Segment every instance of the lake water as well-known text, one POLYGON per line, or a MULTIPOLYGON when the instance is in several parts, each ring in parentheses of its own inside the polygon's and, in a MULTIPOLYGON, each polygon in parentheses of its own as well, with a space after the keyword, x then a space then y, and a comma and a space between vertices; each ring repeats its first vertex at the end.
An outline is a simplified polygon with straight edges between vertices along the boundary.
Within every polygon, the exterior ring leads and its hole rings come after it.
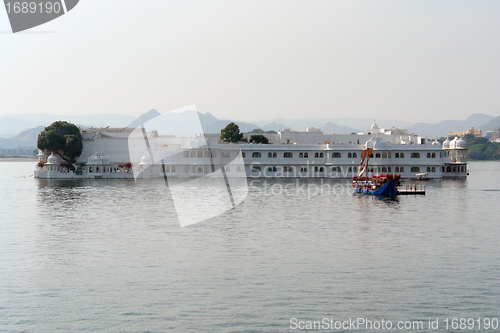
MULTIPOLYGON (((201 223, 181 228, 168 192, 161 181, 93 180, 62 181, 33 179, 34 162, 1 162, 0 167, 0 332, 293 332, 291 318, 297 323, 324 319, 344 320, 363 318, 373 321, 423 321, 425 328, 408 331, 428 332, 428 321, 438 319, 439 328, 431 331, 445 331, 445 320, 456 318, 500 318, 500 162, 470 162, 470 177, 466 181, 446 180, 425 182, 428 195, 401 197, 391 200, 339 192, 347 181, 278 181, 254 184, 245 200, 234 209, 201 223), (322 186, 326 189, 334 185, 335 191, 317 191, 322 186)), ((470 332, 485 331, 475 326, 470 332)))

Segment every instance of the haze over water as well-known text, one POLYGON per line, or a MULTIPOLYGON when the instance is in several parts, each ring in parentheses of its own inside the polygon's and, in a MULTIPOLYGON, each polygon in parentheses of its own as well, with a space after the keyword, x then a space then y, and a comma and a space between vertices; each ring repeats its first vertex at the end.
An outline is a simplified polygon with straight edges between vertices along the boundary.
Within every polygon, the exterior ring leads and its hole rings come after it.
POLYGON ((498 207, 500 196, 500 162, 469 162, 470 176, 466 181, 441 180, 425 182, 428 195, 402 197, 392 200, 328 191, 326 186, 346 186, 347 180, 271 180, 254 183, 242 204, 216 218, 184 228, 179 226, 171 199, 162 181, 90 180, 41 180, 32 178, 35 162, 0 163, 0 332, 83 332, 94 331, 117 332, 291 332, 289 319, 308 320, 363 318, 374 320, 439 320, 441 332, 446 318, 500 318, 500 265, 498 207), (318 194, 318 186, 324 186, 324 193, 318 194))

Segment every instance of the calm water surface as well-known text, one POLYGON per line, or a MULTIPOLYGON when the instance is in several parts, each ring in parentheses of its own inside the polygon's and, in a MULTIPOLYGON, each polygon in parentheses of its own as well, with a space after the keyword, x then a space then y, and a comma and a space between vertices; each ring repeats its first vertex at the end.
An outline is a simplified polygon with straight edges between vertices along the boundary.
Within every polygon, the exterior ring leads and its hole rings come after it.
POLYGON ((500 318, 500 225, 498 215, 500 203, 500 162, 471 162, 469 179, 465 181, 426 181, 428 195, 403 197, 393 201, 338 192, 347 181, 303 181, 298 184, 312 190, 299 191, 294 181, 275 181, 267 185, 254 183, 247 198, 236 208, 208 221, 184 228, 180 228, 169 193, 161 181, 85 180, 65 181, 32 179, 33 162, 1 162, 0 167, 0 331, 12 332, 291 332, 289 319, 308 320, 366 318, 370 320, 423 320, 439 318, 441 332, 446 318, 500 318), (335 193, 327 189, 337 184, 335 193), (320 185, 326 190, 318 194, 320 185))

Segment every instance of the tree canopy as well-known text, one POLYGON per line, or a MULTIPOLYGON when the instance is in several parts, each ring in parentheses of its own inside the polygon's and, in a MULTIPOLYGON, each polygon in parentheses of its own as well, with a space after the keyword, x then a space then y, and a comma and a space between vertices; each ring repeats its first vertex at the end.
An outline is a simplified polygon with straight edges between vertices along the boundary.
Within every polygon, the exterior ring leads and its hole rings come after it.
POLYGON ((484 137, 476 137, 472 134, 467 134, 463 136, 467 143, 468 149, 468 155, 470 159, 475 160, 500 160, 500 144, 490 141, 484 137))
POLYGON ((238 125, 233 122, 231 122, 223 129, 221 131, 220 141, 227 142, 237 142, 242 141, 243 137, 243 133, 240 133, 240 130, 238 125))
POLYGON ((63 121, 57 121, 46 127, 38 136, 37 143, 38 148, 48 154, 52 152, 59 155, 64 160, 69 163, 73 163, 75 160, 81 153, 83 149, 83 144, 80 131, 76 125, 63 121))
POLYGON ((269 144, 269 142, 268 138, 261 134, 256 134, 258 135, 251 135, 249 142, 256 143, 269 144))

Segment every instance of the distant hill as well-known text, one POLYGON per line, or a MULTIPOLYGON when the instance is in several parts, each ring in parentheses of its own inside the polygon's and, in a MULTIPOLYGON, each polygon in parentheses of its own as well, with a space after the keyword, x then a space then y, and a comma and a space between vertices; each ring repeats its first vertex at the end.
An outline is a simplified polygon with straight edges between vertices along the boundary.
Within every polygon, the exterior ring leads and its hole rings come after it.
POLYGON ((360 130, 351 128, 346 126, 339 126, 334 123, 330 122, 328 122, 321 127, 320 127, 323 132, 333 132, 341 134, 349 134, 353 132, 357 133, 361 131, 360 130))
POLYGON ((135 128, 148 121, 156 117, 162 115, 155 109, 151 109, 151 110, 147 112, 142 114, 136 119, 126 126, 130 128, 135 128))
MULTIPOLYGON (((230 120, 217 120, 217 121, 204 128, 205 133, 218 133, 230 123, 234 122, 230 120)), ((256 129, 261 128, 257 125, 252 123, 248 123, 239 121, 234 121, 240 128, 240 132, 249 132, 253 130, 254 129, 256 129)))
POLYGON ((73 115, 36 114, 11 114, 7 115, 0 115, 0 137, 5 138, 11 138, 15 135, 23 131, 39 126, 46 126, 55 121, 67 121, 79 126, 86 127, 94 126, 95 127, 104 127, 108 126, 113 127, 124 127, 129 123, 133 121, 136 117, 130 115, 116 114, 73 115))
MULTIPOLYGON (((278 125, 281 120, 282 125, 281 128, 293 128, 298 131, 305 131, 307 128, 314 127, 323 129, 324 125, 331 123, 339 127, 339 131, 335 131, 336 133, 345 134, 353 132, 367 131, 373 123, 375 119, 363 118, 365 119, 349 118, 333 118, 329 119, 325 118, 320 118, 307 117, 296 119, 280 118, 276 118, 265 120, 257 121, 254 123, 262 127, 270 123, 278 125)), ((407 122, 389 119, 377 119, 376 122, 379 128, 393 128, 391 127, 406 128, 412 125, 411 123, 407 122)))
POLYGON ((445 120, 438 123, 433 124, 425 123, 418 123, 407 128, 410 132, 414 132, 423 135, 432 136, 430 137, 436 136, 441 137, 446 136, 449 131, 464 131, 472 127, 479 127, 484 124, 492 120, 494 117, 489 115, 483 114, 477 113, 479 114, 474 114, 468 117, 464 120, 445 120))
POLYGON ((500 128, 500 116, 494 118, 478 128, 484 132, 487 131, 491 131, 497 128, 500 128))
POLYGON ((287 125, 283 123, 280 124, 276 122, 271 122, 267 124, 260 125, 260 128, 265 131, 273 130, 278 132, 280 129, 283 130, 287 128, 288 128, 293 131, 295 130, 290 126, 287 125))
POLYGON ((37 140, 39 133, 44 130, 44 126, 39 126, 34 128, 24 131, 15 136, 11 138, 0 138, 0 148, 10 149, 20 147, 31 147, 35 148, 37 144, 37 140))

